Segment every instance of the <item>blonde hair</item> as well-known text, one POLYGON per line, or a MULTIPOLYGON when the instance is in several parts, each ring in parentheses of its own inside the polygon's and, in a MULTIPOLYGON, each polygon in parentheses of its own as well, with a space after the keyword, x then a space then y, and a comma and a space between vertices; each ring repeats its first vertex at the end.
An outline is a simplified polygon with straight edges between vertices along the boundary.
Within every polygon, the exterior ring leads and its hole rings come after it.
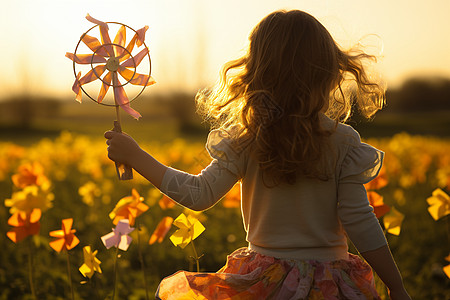
POLYGON ((214 128, 224 128, 238 126, 242 128, 234 138, 235 142, 242 138, 251 138, 259 164, 265 179, 270 178, 273 185, 284 183, 294 184, 299 175, 327 180, 327 175, 323 168, 327 138, 332 133, 320 126, 319 118, 320 112, 326 110, 326 114, 337 122, 345 122, 350 116, 354 103, 364 116, 370 117, 384 105, 384 87, 371 81, 365 70, 364 63, 376 59, 360 50, 342 51, 322 24, 305 12, 294 10, 273 12, 266 17, 254 28, 249 37, 250 44, 247 52, 243 57, 226 63, 221 72, 220 80, 213 89, 200 91, 196 97, 198 112, 211 122, 214 128))

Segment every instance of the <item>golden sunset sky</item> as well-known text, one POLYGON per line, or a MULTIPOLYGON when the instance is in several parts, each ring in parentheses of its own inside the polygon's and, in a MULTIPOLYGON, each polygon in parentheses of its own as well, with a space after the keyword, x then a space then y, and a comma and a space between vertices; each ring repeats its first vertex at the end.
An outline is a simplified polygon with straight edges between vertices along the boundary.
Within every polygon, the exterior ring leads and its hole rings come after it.
POLYGON ((383 49, 383 57, 379 65, 381 71, 389 86, 395 87, 411 76, 441 76, 450 77, 450 0, 379 0, 375 1, 355 0, 219 0, 111 0, 107 1, 87 0, 32 0, 10 1, 2 0, 0 15, 1 67, 0 80, 1 98, 24 94, 62 98, 73 97, 71 89, 74 78, 71 61, 65 57, 65 52, 73 52, 80 35, 94 25, 85 19, 87 13, 100 20, 122 22, 136 29, 149 25, 146 40, 152 60, 152 75, 158 82, 144 93, 184 92, 191 92, 214 83, 223 63, 240 55, 246 45, 249 32, 266 14, 279 9, 300 9, 312 14, 324 24, 335 38, 344 48, 350 46, 366 35, 372 35, 364 40, 376 51, 383 49))

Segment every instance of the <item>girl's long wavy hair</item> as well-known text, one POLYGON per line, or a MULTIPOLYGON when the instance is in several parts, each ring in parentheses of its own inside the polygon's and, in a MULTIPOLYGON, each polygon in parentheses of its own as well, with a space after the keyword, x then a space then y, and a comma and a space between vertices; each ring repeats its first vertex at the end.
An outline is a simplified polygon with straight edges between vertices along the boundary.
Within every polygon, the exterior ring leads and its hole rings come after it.
POLYGON ((302 11, 275 11, 266 17, 254 28, 249 37, 249 49, 243 57, 226 63, 221 72, 220 80, 213 89, 200 91, 196 97, 197 108, 199 113, 212 123, 213 128, 226 128, 239 126, 242 130, 236 131, 233 140, 238 142, 242 139, 251 139, 255 155, 265 178, 264 182, 274 186, 283 183, 293 184, 299 176, 303 176, 327 180, 329 174, 324 167, 327 154, 327 137, 334 131, 322 128, 320 122, 320 113, 324 112, 337 123, 346 121, 351 116, 352 106, 356 105, 364 116, 370 117, 384 105, 385 88, 372 80, 365 70, 365 62, 376 61, 375 57, 354 49, 344 51, 340 49, 324 26, 312 16, 302 11))

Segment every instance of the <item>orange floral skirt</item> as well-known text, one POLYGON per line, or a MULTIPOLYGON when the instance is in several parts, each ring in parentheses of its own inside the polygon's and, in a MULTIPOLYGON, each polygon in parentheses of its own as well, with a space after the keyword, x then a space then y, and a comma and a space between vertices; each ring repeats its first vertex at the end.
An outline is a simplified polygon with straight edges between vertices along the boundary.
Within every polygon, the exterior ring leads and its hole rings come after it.
POLYGON ((285 260, 263 255, 246 248, 240 248, 228 256, 226 265, 216 273, 203 273, 180 271, 162 280, 156 294, 156 299, 215 299, 219 300, 226 299, 246 300, 251 299, 277 299, 281 300, 296 299, 380 299, 375 289, 372 269, 356 255, 349 254, 349 259, 326 262, 313 261, 285 260))

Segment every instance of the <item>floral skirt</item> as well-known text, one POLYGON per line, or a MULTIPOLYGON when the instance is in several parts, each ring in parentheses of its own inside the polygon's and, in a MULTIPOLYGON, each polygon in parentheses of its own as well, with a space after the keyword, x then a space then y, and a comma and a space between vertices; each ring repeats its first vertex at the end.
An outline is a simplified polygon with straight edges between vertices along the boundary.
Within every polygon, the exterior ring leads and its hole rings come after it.
POLYGON ((240 248, 228 256, 226 265, 216 273, 204 273, 180 271, 162 280, 156 294, 156 299, 162 299, 166 300, 173 299, 234 299, 238 300, 257 299, 277 299, 281 300, 300 299, 380 299, 375 289, 372 269, 356 255, 349 254, 349 259, 327 262, 291 260, 278 259, 273 257, 262 255, 246 248, 240 248))

